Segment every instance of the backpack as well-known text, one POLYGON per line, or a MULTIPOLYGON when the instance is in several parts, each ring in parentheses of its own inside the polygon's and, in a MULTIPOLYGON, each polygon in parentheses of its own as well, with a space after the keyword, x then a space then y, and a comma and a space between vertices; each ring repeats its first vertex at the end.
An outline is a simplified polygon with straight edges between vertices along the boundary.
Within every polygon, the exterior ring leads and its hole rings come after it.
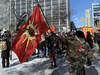
POLYGON ((0 44, 0 50, 4 51, 5 49, 6 51, 7 47, 6 41, 1 41, 0 44))

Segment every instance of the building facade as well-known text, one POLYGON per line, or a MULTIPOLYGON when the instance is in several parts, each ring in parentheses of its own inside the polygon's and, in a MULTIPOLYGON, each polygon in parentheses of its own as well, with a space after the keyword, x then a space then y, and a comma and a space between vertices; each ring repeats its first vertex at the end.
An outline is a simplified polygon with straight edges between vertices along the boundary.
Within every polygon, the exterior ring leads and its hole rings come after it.
POLYGON ((5 1, 5 0, 2 1, 0 0, 0 28, 2 31, 5 27, 6 30, 9 30, 9 0, 5 1))
POLYGON ((100 3, 94 2, 93 4, 92 2, 91 14, 91 24, 94 28, 95 26, 95 21, 100 18, 100 3))
POLYGON ((86 9, 88 10, 85 10, 85 14, 86 26, 90 27, 91 25, 91 20, 90 13, 90 9, 86 9))
MULTIPOLYGON (((38 0, 44 14, 50 26, 55 26, 55 30, 57 31, 61 31, 62 29, 62 27, 66 27, 69 26, 70 17, 69 13, 70 9, 70 5, 68 4, 70 4, 70 0, 38 0)), ((30 11, 28 12, 30 12, 30 16, 31 15, 34 9, 37 4, 37 0, 10 0, 10 24, 13 29, 16 29, 16 25, 18 24, 18 21, 14 14, 13 10, 13 6, 16 10, 16 12, 14 13, 19 14, 20 17, 24 12, 30 11)))

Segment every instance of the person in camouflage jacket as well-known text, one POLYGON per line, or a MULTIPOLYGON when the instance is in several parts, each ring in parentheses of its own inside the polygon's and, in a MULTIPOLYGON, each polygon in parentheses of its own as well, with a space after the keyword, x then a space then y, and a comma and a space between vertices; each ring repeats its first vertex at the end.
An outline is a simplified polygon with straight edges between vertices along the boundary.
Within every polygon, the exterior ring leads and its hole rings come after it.
POLYGON ((75 37, 71 37, 67 39, 69 39, 68 42, 68 47, 66 51, 67 55, 66 53, 66 60, 69 64, 69 75, 83 75, 81 74, 85 75, 85 71, 83 70, 85 70, 84 66, 86 59, 87 56, 87 65, 90 66, 92 61, 92 55, 89 44, 85 41, 85 37, 83 32, 79 31, 77 31, 75 35, 75 37))

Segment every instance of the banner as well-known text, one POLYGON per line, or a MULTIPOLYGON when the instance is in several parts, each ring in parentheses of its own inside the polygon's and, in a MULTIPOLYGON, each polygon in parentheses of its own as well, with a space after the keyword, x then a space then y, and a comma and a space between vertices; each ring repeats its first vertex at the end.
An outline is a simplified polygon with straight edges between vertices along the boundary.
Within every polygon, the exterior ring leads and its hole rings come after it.
POLYGON ((20 62, 23 63, 25 61, 33 54, 36 47, 40 42, 41 40, 41 35, 47 31, 48 29, 49 31, 49 29, 44 21, 43 16, 42 17, 41 13, 38 3, 34 10, 32 14, 25 24, 26 25, 24 25, 20 27, 19 28, 20 31, 18 33, 15 38, 13 43, 12 44, 11 48, 15 53, 18 57, 20 62))
MULTIPOLYGON (((84 27, 83 25, 82 30, 83 34, 84 33, 86 39, 87 35, 88 30, 92 36, 93 34, 93 27, 87 27, 89 26, 84 27)), ((92 37, 92 39, 93 39, 93 38, 92 37)))

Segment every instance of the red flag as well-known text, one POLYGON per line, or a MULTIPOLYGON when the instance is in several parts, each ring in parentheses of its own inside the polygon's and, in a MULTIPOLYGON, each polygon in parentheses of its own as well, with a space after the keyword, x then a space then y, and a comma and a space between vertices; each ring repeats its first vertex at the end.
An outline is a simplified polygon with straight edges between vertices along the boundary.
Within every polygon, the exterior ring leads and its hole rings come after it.
POLYGON ((51 31, 54 32, 55 32, 55 27, 54 26, 50 26, 51 31))
POLYGON ((12 44, 11 49, 15 52, 18 57, 20 62, 22 63, 28 59, 33 53, 35 49, 36 46, 38 46, 36 45, 40 43, 41 39, 41 35, 49 29, 44 21, 43 16, 42 18, 41 12, 39 8, 39 7, 38 3, 34 10, 32 14, 25 24, 26 25, 24 25, 20 28, 19 28, 21 31, 20 30, 15 38, 13 43, 12 44))

